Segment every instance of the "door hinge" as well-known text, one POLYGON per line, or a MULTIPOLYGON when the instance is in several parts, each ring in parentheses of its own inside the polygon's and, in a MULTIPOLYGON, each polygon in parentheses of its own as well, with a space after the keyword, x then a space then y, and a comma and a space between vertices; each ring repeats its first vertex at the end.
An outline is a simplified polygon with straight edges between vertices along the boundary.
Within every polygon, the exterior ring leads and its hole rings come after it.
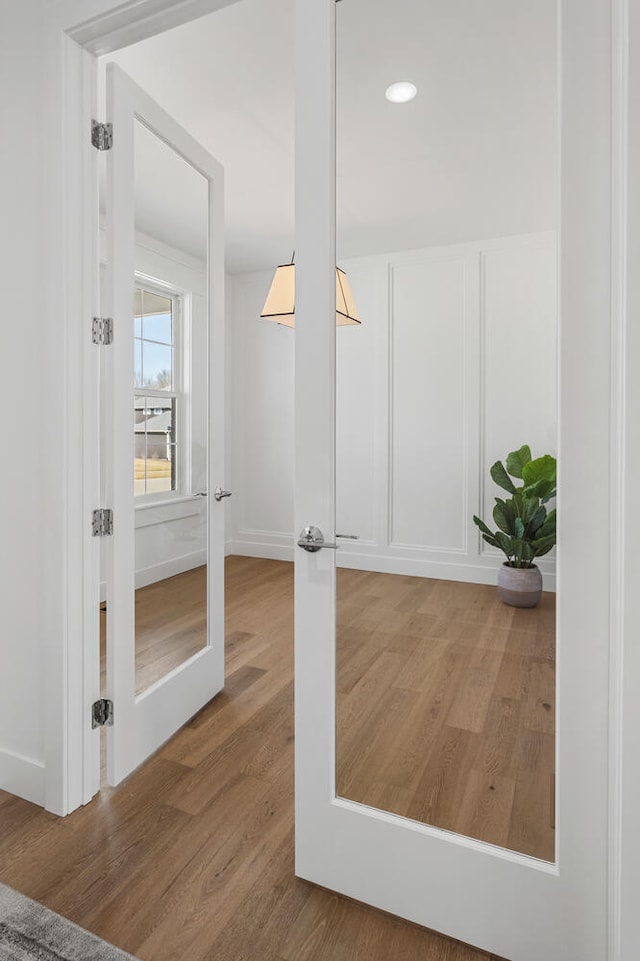
POLYGON ((97 345, 110 345, 113 341, 113 319, 109 317, 93 317, 92 322, 92 342, 97 345))
POLYGON ((113 534, 113 511, 110 509, 97 509, 92 512, 92 532, 93 536, 108 536, 113 534))
POLYGON ((101 151, 110 150, 113 145, 113 125, 110 123, 101 123, 92 119, 91 128, 91 142, 94 147, 101 151))
POLYGON ((92 728, 107 726, 113 726, 114 720, 114 712, 113 701, 105 698, 101 698, 92 704, 92 728))

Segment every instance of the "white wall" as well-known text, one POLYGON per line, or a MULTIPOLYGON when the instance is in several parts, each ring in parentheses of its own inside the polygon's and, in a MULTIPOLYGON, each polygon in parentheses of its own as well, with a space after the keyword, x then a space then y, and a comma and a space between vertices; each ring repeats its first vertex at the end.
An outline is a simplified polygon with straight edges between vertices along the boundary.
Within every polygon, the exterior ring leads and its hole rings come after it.
POLYGON ((227 422, 231 436, 231 458, 234 485, 233 516, 229 518, 228 552, 290 559, 293 499, 293 341, 290 330, 281 326, 257 320, 272 277, 269 273, 230 276, 232 318, 230 338, 233 354, 233 366, 230 380, 234 419, 227 422))
MULTIPOLYGON (((10 412, 3 420, 0 483, 3 549, 0 565, 0 788, 62 813, 78 805, 83 794, 80 759, 85 753, 90 705, 78 694, 92 668, 86 645, 83 577, 98 561, 90 556, 90 513, 84 496, 82 470, 91 425, 84 422, 82 370, 86 360, 84 335, 97 304, 87 302, 93 252, 87 237, 67 224, 67 202, 79 205, 85 186, 75 164, 86 155, 86 127, 69 123, 63 93, 67 88, 78 111, 82 106, 81 64, 73 57, 66 76, 64 29, 122 9, 121 0, 35 0, 19 3, 0 2, 0 114, 4 128, 0 141, 0 277, 2 281, 6 347, 2 352, 2 377, 10 412), (63 290, 73 263, 87 287, 63 290), (42 435, 34 440, 34 424, 42 435)), ((176 15, 167 3, 155 3, 137 37, 225 5, 230 0, 187 0, 176 15)), ((122 26, 117 16, 111 23, 115 37, 122 26)))
POLYGON ((36 4, 12 4, 10 30, 7 4, 0 13, 0 113, 5 131, 0 139, 0 207, 2 214, 0 273, 2 280, 5 348, 2 352, 2 381, 7 407, 3 418, 0 490, 2 505, 2 559, 0 563, 0 786, 41 804, 44 798, 43 659, 49 631, 56 630, 57 609, 47 610, 43 604, 43 553, 48 550, 56 551, 55 534, 59 518, 46 525, 42 494, 45 486, 52 492, 60 513, 64 447, 60 410, 47 398, 43 383, 47 361, 43 272, 41 134, 43 117, 37 43, 31 43, 30 34, 39 30, 41 13, 36 4), (25 425, 39 425, 39 439, 25 425))
MULTIPOLYGON (((364 323, 337 330, 337 531, 360 535, 358 543, 343 542, 337 559, 341 566, 491 583, 503 556, 484 546, 471 519, 475 512, 489 519, 497 490, 487 474, 491 463, 527 442, 535 456, 556 451, 556 361, 557 275, 555 235, 547 233, 343 261, 364 323)), ((234 553, 291 559, 293 555, 293 330, 258 319, 272 276, 261 273, 232 277, 235 405, 233 445, 237 498, 230 548, 234 553)), ((551 556, 540 561, 548 590, 554 588, 554 560, 551 556)))

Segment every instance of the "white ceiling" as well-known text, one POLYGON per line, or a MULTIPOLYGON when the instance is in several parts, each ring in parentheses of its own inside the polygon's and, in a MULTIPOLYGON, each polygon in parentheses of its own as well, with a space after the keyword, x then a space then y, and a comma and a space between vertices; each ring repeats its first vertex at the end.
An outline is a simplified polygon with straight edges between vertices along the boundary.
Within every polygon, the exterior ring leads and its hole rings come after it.
MULTIPOLYGON (((557 155, 556 0, 343 0, 337 7, 337 88, 338 252, 346 257, 550 229, 556 224, 557 155), (387 85, 399 79, 413 80, 420 92, 411 104, 392 105, 383 98, 387 85)), ((227 268, 232 273, 265 268, 288 261, 294 244, 294 160, 293 0, 240 0, 218 12, 106 57, 116 62, 205 146, 224 165, 226 182, 227 268)), ((174 165, 141 148, 138 158, 138 228, 197 256, 203 253, 202 205, 198 185, 176 188, 174 165)))

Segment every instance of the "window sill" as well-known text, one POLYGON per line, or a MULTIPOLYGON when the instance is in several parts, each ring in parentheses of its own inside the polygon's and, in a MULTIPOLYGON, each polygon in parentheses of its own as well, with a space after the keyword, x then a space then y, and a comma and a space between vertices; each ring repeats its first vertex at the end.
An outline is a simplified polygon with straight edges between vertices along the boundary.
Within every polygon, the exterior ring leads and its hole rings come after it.
POLYGON ((142 528, 201 514, 205 505, 205 499, 197 496, 179 496, 162 501, 152 501, 135 505, 135 528, 142 528))

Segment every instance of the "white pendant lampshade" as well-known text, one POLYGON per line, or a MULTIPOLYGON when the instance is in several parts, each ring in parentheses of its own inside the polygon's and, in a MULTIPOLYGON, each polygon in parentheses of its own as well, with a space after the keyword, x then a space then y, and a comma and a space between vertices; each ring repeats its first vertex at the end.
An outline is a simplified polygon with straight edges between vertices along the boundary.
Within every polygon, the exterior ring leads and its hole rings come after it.
MULTIPOLYGON (((262 318, 274 321, 289 327, 295 327, 295 265, 291 263, 277 268, 261 314, 262 318)), ((336 324, 340 326, 360 324, 361 323, 346 274, 340 268, 336 268, 336 324)))

